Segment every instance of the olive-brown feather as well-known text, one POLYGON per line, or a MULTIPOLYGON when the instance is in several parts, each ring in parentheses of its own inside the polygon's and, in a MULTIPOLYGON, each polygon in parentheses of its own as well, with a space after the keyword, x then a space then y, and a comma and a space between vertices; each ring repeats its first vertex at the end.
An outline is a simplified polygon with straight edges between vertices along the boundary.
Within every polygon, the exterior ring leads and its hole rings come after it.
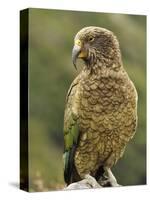
POLYGON ((74 85, 67 98, 64 121, 65 131, 69 126, 69 119, 72 113, 76 118, 76 122, 79 127, 80 133, 73 160, 72 161, 80 178, 83 179, 86 174, 90 174, 96 178, 98 171, 101 167, 107 167, 111 168, 123 154, 126 146, 130 139, 134 136, 137 124, 137 92, 133 84, 123 66, 121 58, 121 54, 118 40, 111 31, 98 27, 86 27, 79 31, 74 39, 80 39, 86 47, 88 52, 87 57, 83 59, 85 63, 83 69, 71 85, 74 85), (94 38, 92 42, 89 41, 89 36, 94 38))

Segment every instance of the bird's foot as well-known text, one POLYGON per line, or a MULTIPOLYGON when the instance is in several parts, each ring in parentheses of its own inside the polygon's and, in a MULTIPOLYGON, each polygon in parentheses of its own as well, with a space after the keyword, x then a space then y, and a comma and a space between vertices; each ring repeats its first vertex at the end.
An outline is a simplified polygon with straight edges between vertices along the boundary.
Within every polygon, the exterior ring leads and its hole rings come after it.
POLYGON ((92 187, 90 188, 100 188, 101 187, 94 177, 90 176, 92 175, 87 174, 86 176, 85 174, 85 179, 82 180, 82 182, 86 183, 84 184, 88 184, 92 187))
POLYGON ((94 188, 111 187, 116 187, 120 186, 117 182, 117 181, 115 177, 111 171, 110 168, 105 168, 105 172, 107 173, 107 176, 103 175, 98 181, 98 183, 95 178, 88 174, 84 176, 84 179, 80 181, 76 182, 75 182, 71 184, 66 188, 65 189, 65 190, 74 189, 83 189, 94 188))
POLYGON ((105 168, 105 170, 108 176, 106 180, 103 181, 104 186, 116 187, 120 186, 117 182, 117 181, 110 168, 105 168))
POLYGON ((101 186, 104 187, 116 187, 120 186, 118 183, 113 180, 109 178, 105 180, 100 180, 98 181, 101 186))
POLYGON ((111 187, 110 181, 109 178, 104 175, 103 176, 102 175, 98 181, 99 184, 103 187, 111 187))
POLYGON ((73 183, 66 187, 65 190, 69 190, 72 189, 70 190, 77 189, 84 189, 97 188, 101 188, 101 187, 96 180, 96 179, 89 175, 85 175, 84 179, 80 181, 76 182, 73 183))

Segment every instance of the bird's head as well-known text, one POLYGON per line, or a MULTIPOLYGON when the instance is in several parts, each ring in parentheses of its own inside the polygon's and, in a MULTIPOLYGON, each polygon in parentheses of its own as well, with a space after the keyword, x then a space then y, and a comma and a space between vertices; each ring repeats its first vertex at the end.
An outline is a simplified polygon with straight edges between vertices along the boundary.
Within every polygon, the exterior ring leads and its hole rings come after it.
POLYGON ((72 60, 75 67, 76 69, 76 62, 77 58, 80 58, 84 60, 87 67, 92 67, 95 65, 100 66, 105 65, 106 67, 110 67, 115 64, 121 60, 121 58, 118 41, 115 35, 110 31, 106 29, 98 27, 90 26, 91 27, 86 27, 80 30, 76 35, 74 41, 74 46, 72 52, 72 60))

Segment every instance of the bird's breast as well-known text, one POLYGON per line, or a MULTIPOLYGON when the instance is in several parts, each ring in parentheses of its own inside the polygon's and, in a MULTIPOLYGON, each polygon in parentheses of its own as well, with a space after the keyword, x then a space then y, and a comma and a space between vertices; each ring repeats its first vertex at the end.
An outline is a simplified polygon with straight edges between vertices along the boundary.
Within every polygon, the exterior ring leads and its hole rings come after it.
POLYGON ((129 140, 132 134, 134 134, 136 125, 136 102, 134 94, 135 92, 130 81, 125 84, 123 80, 122 81, 111 78, 101 78, 92 80, 88 79, 81 82, 80 96, 79 117, 79 124, 81 132, 80 139, 75 158, 76 164, 80 169, 82 175, 82 170, 86 171, 87 170, 97 169, 98 166, 104 162, 111 152, 117 149, 121 152, 125 145, 129 140))

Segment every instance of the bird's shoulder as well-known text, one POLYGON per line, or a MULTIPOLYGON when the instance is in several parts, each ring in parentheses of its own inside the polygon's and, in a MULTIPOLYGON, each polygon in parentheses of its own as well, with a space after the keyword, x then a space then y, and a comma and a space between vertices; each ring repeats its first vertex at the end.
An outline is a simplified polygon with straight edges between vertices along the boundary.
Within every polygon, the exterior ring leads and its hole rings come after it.
POLYGON ((70 86, 66 96, 66 104, 67 104, 70 98, 70 97, 74 95, 81 80, 81 74, 79 74, 73 81, 70 86))
POLYGON ((66 101, 64 117, 64 129, 65 131, 71 128, 74 123, 76 123, 78 116, 78 104, 79 106, 78 101, 79 97, 78 93, 79 89, 79 85, 81 81, 81 74, 79 74, 74 80, 71 84, 66 96, 66 101))

